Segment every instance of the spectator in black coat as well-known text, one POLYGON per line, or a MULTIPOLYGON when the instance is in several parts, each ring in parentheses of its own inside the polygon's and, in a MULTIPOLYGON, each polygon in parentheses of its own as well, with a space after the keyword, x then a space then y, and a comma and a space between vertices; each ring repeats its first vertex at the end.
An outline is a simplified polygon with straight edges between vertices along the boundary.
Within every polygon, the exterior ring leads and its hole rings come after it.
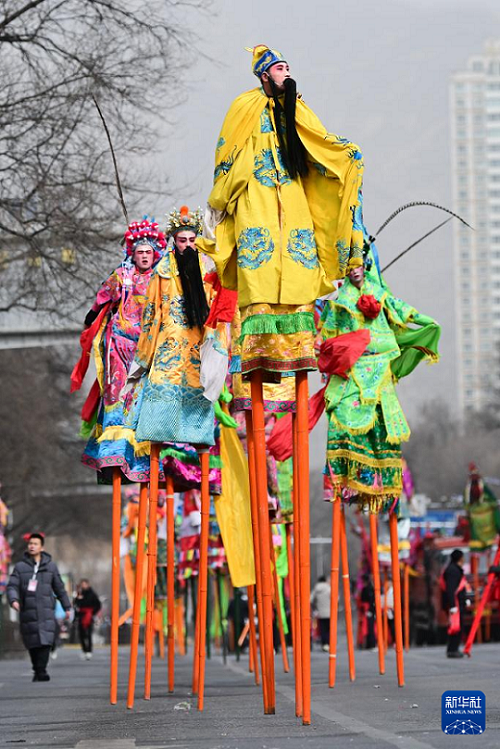
POLYGON ((100 611, 101 607, 100 599, 91 587, 88 579, 82 579, 79 584, 77 590, 77 594, 74 600, 74 606, 78 622, 78 628, 79 636, 84 658, 88 660, 92 657, 92 641, 93 623, 95 615, 100 611))
POLYGON ((464 553, 459 549, 455 549, 451 555, 450 561, 443 574, 444 583, 443 598, 444 609, 448 611, 450 615, 459 613, 460 619, 460 627, 459 631, 453 634, 448 634, 447 653, 447 657, 452 658, 462 658, 463 654, 459 649, 462 637, 462 633, 467 596, 466 589, 466 582, 463 569, 464 559, 464 553))
POLYGON ((56 597, 60 601, 68 619, 71 605, 58 569, 48 553, 44 551, 44 535, 33 532, 28 538, 27 549, 23 559, 15 565, 7 586, 7 599, 12 608, 19 612, 21 635, 25 646, 29 651, 34 672, 33 681, 49 681, 50 677, 47 672, 47 667, 50 651, 54 642, 56 630, 55 609, 56 597))

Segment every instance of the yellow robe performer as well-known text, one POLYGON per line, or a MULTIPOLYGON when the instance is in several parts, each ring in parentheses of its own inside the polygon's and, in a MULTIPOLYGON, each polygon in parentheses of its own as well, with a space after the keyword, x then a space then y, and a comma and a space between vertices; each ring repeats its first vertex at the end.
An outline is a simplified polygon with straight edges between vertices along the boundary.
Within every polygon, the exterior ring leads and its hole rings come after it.
MULTIPOLYGON (((292 179, 285 165, 276 126, 274 98, 259 87, 238 97, 228 111, 217 143, 214 185, 210 195, 204 238, 198 240, 199 247, 213 256, 223 287, 238 290, 242 323, 241 350, 243 375, 259 368, 276 373, 315 369, 313 303, 319 297, 332 291, 332 281, 344 276, 350 256, 362 256, 363 234, 353 228, 353 212, 358 204, 362 184, 363 164, 360 150, 353 143, 327 132, 315 114, 297 96, 295 118, 297 133, 307 153, 308 174, 292 179)), ((261 45, 254 50, 253 71, 258 76, 284 58, 280 54, 261 45)))

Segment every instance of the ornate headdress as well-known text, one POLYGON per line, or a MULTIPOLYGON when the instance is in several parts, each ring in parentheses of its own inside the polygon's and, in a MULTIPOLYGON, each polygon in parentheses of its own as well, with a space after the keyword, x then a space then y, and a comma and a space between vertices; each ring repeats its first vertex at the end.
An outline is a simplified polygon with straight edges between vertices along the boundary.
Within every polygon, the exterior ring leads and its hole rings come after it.
POLYGON ((191 230, 198 235, 202 233, 203 211, 199 206, 195 211, 190 211, 188 206, 183 205, 179 211, 175 208, 168 214, 167 221, 166 230, 167 237, 173 237, 178 231, 187 230, 191 230))
POLYGON ((245 49, 253 54, 252 65, 252 72, 260 79, 263 73, 267 71, 271 66, 279 62, 287 62, 283 56, 279 51, 271 49, 265 45, 261 44, 256 46, 252 49, 247 47, 245 49))
POLYGON ((127 257, 131 257, 135 248, 141 244, 149 244, 155 251, 155 262, 159 259, 166 247, 167 241, 164 233, 159 229, 158 225, 153 218, 150 222, 146 214, 141 222, 135 221, 129 224, 128 228, 124 235, 124 246, 127 257))

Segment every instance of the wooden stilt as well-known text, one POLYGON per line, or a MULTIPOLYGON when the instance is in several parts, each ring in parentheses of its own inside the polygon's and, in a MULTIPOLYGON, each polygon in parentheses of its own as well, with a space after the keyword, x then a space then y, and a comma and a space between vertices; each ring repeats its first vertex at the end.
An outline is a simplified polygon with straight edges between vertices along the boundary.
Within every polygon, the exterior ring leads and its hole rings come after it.
POLYGON ((404 608, 405 606, 404 615, 404 648, 407 653, 410 648, 410 601, 409 596, 410 592, 409 583, 409 564, 405 562, 404 567, 404 608))
POLYGON ((209 481, 209 453, 200 451, 201 475, 201 525, 200 544, 199 595, 198 606, 200 614, 199 625, 199 672, 198 695, 198 710, 203 711, 204 705, 205 670, 206 654, 206 634, 208 583, 208 545, 210 504, 209 481))
POLYGON ((341 499, 340 493, 334 499, 332 506, 332 537, 331 558, 330 581, 331 592, 330 611, 329 661, 329 688, 335 687, 336 677, 337 647, 338 613, 339 585, 340 534, 341 532, 341 499))
POLYGON ((341 517, 340 544, 341 552, 343 589, 344 599, 345 621, 346 626, 349 672, 350 681, 355 681, 355 668, 354 649, 351 600, 350 582, 348 560, 348 554, 344 508, 342 506, 341 517))
POLYGON ((135 577, 132 623, 128 689, 127 700, 127 708, 132 709, 134 704, 140 627, 141 607, 143 593, 145 546, 145 537, 147 513, 148 495, 148 485, 144 483, 140 485, 139 504, 139 510, 137 534, 136 568, 135 577))
POLYGON ((144 699, 150 700, 151 690, 151 677, 153 646, 153 629, 154 595, 156 576, 157 548, 157 517, 160 443, 151 443, 150 466, 150 491, 149 514, 149 533, 147 559, 148 559, 147 576, 146 611, 145 644, 145 684, 144 699))
POLYGON ((110 703, 114 705, 117 701, 118 677, 118 645, 119 623, 120 591, 120 534, 121 512, 121 470, 116 466, 113 470, 112 519, 112 582, 111 605, 111 655, 110 678, 110 703))
POLYGON ((298 481, 300 512, 299 521, 300 525, 299 550, 301 617, 301 642, 303 711, 302 715, 303 725, 310 725, 311 719, 311 676, 310 643, 311 618, 310 607, 310 519, 309 496, 309 428, 307 371, 296 372, 297 432, 298 462, 298 481))
MULTIPOLYGON (((474 600, 474 607, 473 609, 475 615, 478 610, 480 600, 479 593, 480 589, 479 580, 479 555, 476 553, 471 553, 470 558, 472 581, 474 600)), ((481 644, 483 640, 482 633, 482 619, 480 619, 477 630, 477 643, 481 644)))
POLYGON ((175 606, 175 640, 177 653, 182 656, 186 656, 186 645, 184 623, 184 601, 182 595, 176 599, 175 606))
POLYGON ((385 672, 385 653, 383 623, 381 601, 381 593, 380 570, 378 552, 378 529, 377 531, 378 518, 376 514, 372 513, 369 517, 370 529, 371 551, 372 567, 374 590, 378 654, 379 672, 382 676, 385 672))
POLYGON ((254 558, 256 583, 255 592, 259 632, 258 647, 260 655, 262 679, 263 706, 265 715, 268 708, 267 685, 266 650, 264 646, 265 635, 262 599, 262 585, 260 539, 259 528, 255 457, 255 443, 253 429, 252 411, 245 411, 247 439, 247 443, 251 505, 251 512, 254 558))
POLYGON ((167 641, 168 663, 168 692, 174 692, 175 670, 175 575, 174 536, 174 491, 173 480, 171 476, 166 476, 166 509, 167 531, 167 641))
POLYGON ((161 608, 157 610, 157 620, 159 624, 158 632, 159 650, 159 656, 161 660, 165 660, 165 643, 164 620, 164 612, 161 608))
POLYGON ((394 617, 395 639, 398 684, 400 687, 404 686, 404 671, 403 648, 402 623, 401 590, 399 559, 399 544, 396 513, 392 512, 389 517, 391 551, 391 558, 393 589, 394 605, 394 617))
POLYGON ((297 424, 296 412, 292 417, 293 445, 293 504, 294 524, 293 522, 294 560, 295 596, 295 638, 294 661, 295 683, 295 711, 297 717, 302 717, 303 705, 302 682, 302 638, 301 634, 302 628, 300 591, 300 572, 299 559, 300 537, 300 510, 298 480, 298 466, 299 462, 298 455, 297 424))
POLYGON ((279 583, 276 566, 276 559, 271 530, 270 533, 270 552, 273 565, 273 581, 275 605, 276 619, 278 626, 280 640, 280 644, 282 653, 283 669, 286 674, 290 671, 289 667, 287 650, 284 629, 279 591, 279 583))
POLYGON ((260 684, 260 680, 258 658, 258 649, 255 623, 254 600, 254 586, 247 586, 248 604, 248 610, 250 630, 250 645, 249 650, 252 654, 252 662, 253 668, 251 669, 254 673, 256 686, 260 684))
POLYGON ((275 688, 274 665, 272 590, 271 573, 271 567, 269 555, 270 542, 269 537, 269 521, 265 429, 262 378, 262 373, 259 369, 251 374, 251 392, 253 431, 255 451, 255 468, 257 495, 262 593, 262 607, 263 619, 262 623, 263 647, 265 654, 266 679, 267 683, 267 705, 264 710, 265 714, 275 714, 275 688))

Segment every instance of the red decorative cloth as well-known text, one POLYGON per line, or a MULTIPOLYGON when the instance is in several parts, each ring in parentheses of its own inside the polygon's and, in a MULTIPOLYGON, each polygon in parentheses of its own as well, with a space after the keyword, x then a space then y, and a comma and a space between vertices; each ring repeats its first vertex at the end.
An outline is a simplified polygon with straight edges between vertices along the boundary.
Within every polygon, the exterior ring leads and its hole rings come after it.
POLYGON ((90 422, 98 407, 101 395, 99 382, 96 378, 94 382, 85 402, 82 408, 81 415, 82 420, 86 422, 90 422))
POLYGON ((90 354, 93 341, 101 325, 103 318, 107 313, 112 303, 108 302, 102 308, 93 323, 80 334, 80 344, 82 352, 81 356, 74 368, 71 375, 71 384, 70 393, 80 389, 89 365, 90 359, 90 354))
MULTIPOLYGON (((287 415, 277 420, 272 431, 267 443, 267 447, 270 454, 275 460, 282 461, 286 460, 292 456, 293 450, 292 414, 288 413, 287 415)), ((308 403, 309 425, 309 432, 311 432, 324 410, 325 406, 325 402, 324 395, 326 386, 322 388, 310 398, 308 403)))
POLYGON ((347 372, 356 362, 366 349, 371 339, 370 333, 366 328, 349 333, 343 334, 335 338, 330 338, 323 342, 320 349, 320 353, 318 361, 318 367, 321 372, 330 375, 336 375, 346 379, 348 378, 347 372))
POLYGON ((217 292, 214 300, 212 303, 205 325, 214 329, 219 322, 231 322, 234 316, 237 302, 237 291, 232 291, 221 286, 217 273, 213 272, 206 275, 204 280, 213 286, 214 290, 217 292))
POLYGON ((359 299, 356 306, 363 314, 367 319, 375 319, 379 314, 381 309, 381 305, 373 295, 368 295, 362 294, 359 299))

